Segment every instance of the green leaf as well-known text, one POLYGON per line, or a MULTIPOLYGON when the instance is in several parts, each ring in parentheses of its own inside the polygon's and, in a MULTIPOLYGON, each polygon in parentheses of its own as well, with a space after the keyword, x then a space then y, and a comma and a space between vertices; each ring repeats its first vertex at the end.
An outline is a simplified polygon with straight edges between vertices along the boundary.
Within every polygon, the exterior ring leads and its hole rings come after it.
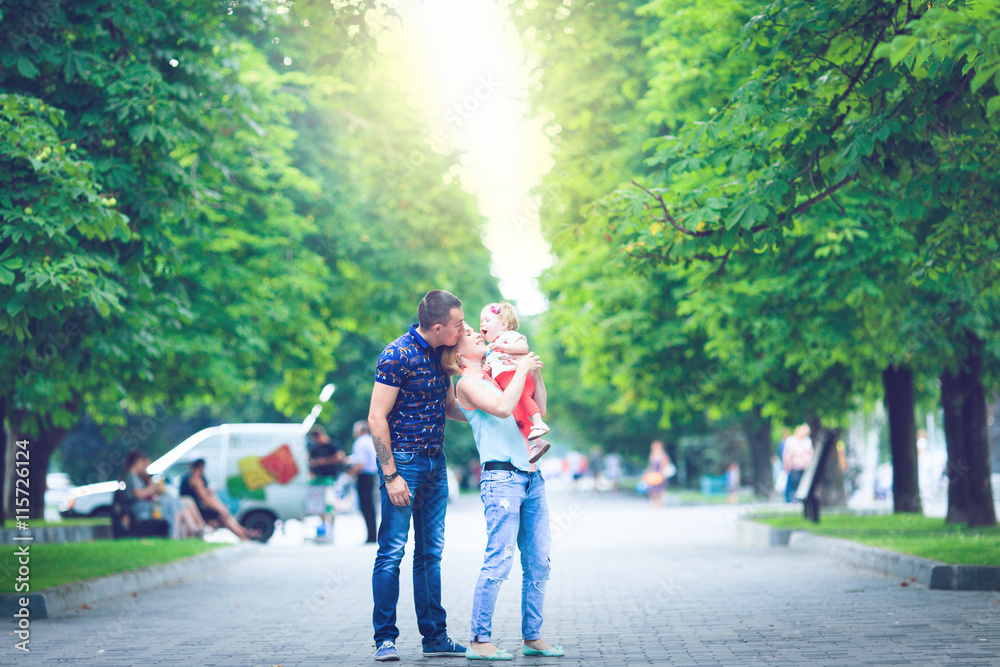
POLYGON ((905 198, 899 202, 894 210, 893 218, 897 222, 903 222, 909 219, 920 219, 925 215, 926 209, 921 203, 914 199, 909 198, 905 198))
POLYGON ((39 70, 31 60, 24 56, 19 56, 16 65, 17 71, 24 77, 28 79, 34 79, 39 74, 39 70))
POLYGON ((27 297, 26 293, 18 291, 11 297, 6 306, 7 313, 12 317, 18 315, 23 309, 26 303, 27 297))
POLYGON ((995 116, 1000 109, 1000 94, 991 98, 987 103, 986 108, 986 112, 988 116, 995 116))
POLYGON ((976 93, 987 83, 1000 68, 1000 61, 977 71, 970 84, 970 88, 971 92, 976 93))
POLYGON ((765 220, 769 213, 769 209, 757 202, 751 201, 746 204, 736 215, 726 219, 726 230, 738 226, 743 229, 749 229, 759 222, 765 220))

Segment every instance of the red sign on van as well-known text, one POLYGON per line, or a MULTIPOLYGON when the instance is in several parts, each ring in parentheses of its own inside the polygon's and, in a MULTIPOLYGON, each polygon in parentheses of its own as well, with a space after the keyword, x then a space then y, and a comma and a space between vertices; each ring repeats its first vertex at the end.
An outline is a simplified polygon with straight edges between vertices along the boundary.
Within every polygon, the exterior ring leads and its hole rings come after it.
POLYGON ((291 481, 298 473, 298 468, 288 444, 281 444, 276 450, 260 459, 260 463, 263 468, 275 478, 278 483, 285 484, 291 481))

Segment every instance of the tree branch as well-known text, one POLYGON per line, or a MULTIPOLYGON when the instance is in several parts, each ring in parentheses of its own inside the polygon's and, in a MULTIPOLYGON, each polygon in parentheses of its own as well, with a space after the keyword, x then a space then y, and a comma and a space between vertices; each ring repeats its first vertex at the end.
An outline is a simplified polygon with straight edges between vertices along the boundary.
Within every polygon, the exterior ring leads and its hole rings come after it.
POLYGON ((955 90, 945 99, 939 105, 939 112, 944 111, 955 99, 962 91, 975 74, 976 72, 975 68, 971 68, 961 80, 955 90))
MULTIPOLYGON (((888 22, 883 22, 881 28, 870 49, 864 61, 850 82, 847 88, 838 96, 830 106, 831 111, 835 112, 840 103, 844 101, 858 83, 870 64, 875 52, 883 37, 888 26, 888 22)), ((847 117, 846 112, 837 119, 832 127, 827 131, 831 135, 841 126, 847 117)), ((896 2, 897 10, 900 3, 896 2)))
POLYGON ((676 230, 686 235, 694 237, 703 237, 710 236, 715 232, 709 231, 697 231, 688 229, 679 224, 670 213, 661 195, 654 193, 640 184, 635 179, 630 179, 630 182, 656 200, 663 211, 665 217, 660 220, 670 223, 676 230))
POLYGON ((717 276, 721 276, 724 272, 726 264, 728 260, 732 253, 731 247, 725 254, 722 258, 722 261, 720 265, 715 274, 717 276))
MULTIPOLYGON (((846 185, 858 179, 860 175, 860 171, 843 179, 838 183, 829 187, 824 191, 804 202, 787 214, 788 217, 792 217, 809 209, 814 204, 831 195, 846 185)), ((787 216, 783 213, 782 218, 787 216)))
MULTIPOLYGON (((791 218, 807 210, 816 203, 830 196, 838 190, 859 178, 860 172, 854 174, 843 179, 838 183, 830 187, 807 200, 788 213, 784 213, 778 216, 778 222, 782 222, 786 219, 791 218)), ((762 224, 748 229, 751 234, 760 232, 770 228, 770 224, 762 224)))

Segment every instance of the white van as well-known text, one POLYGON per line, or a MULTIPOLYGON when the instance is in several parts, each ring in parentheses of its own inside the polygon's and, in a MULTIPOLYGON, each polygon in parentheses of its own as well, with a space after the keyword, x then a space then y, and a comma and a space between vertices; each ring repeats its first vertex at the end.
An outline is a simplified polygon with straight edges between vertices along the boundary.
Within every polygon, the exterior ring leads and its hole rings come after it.
MULTIPOLYGON (((202 459, 206 462, 204 475, 210 488, 231 508, 236 519, 244 526, 260 532, 260 541, 266 541, 273 535, 275 520, 302 519, 306 514, 307 499, 310 495, 308 459, 306 444, 307 425, 299 424, 225 424, 205 429, 191 436, 146 468, 150 475, 163 477, 174 490, 179 489, 180 479, 188 473, 191 460, 202 459)), ((102 483, 98 492, 78 495, 64 515, 83 515, 96 516, 110 512, 111 498, 117 483, 102 483)))

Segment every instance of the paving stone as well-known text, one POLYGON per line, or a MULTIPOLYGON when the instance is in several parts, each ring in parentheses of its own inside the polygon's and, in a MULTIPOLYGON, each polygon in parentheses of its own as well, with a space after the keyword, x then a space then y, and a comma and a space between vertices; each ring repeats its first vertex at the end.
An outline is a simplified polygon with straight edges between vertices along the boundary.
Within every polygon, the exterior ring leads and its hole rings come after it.
MULTIPOLYGON (((830 556, 779 549, 738 547, 736 534, 738 507, 652 507, 638 497, 550 492, 553 524, 552 576, 547 589, 544 637, 567 648, 563 659, 527 659, 520 655, 520 572, 517 564, 502 588, 494 620, 495 642, 513 652, 521 665, 740 665, 980 665, 1000 664, 1000 593, 985 591, 933 591, 921 585, 901 587, 897 578, 856 567, 830 556)), ((254 554, 221 568, 130 596, 98 600, 81 609, 32 623, 31 654, 15 651, 13 634, 0 649, 0 664, 106 666, 302 667, 373 664, 370 578, 375 548, 362 545, 365 529, 358 515, 337 518, 334 545, 317 544, 281 535, 254 554)), ((473 590, 486 541, 478 497, 463 497, 448 509, 442 588, 451 636, 464 644, 468 638, 473 590)), ((397 644, 405 664, 458 664, 423 657, 412 602, 411 541, 403 564, 397 624, 402 632, 397 644)))

